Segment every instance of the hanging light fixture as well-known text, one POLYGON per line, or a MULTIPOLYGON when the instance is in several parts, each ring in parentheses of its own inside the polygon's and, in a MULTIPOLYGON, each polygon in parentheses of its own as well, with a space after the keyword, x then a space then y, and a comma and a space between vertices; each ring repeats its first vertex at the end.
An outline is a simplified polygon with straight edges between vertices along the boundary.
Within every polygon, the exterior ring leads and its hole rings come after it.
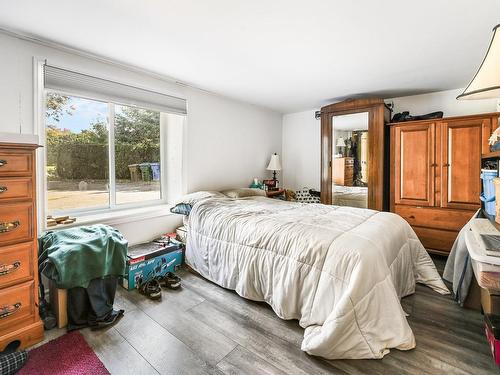
POLYGON ((500 24, 493 29, 493 36, 485 57, 484 58, 477 72, 462 94, 457 97, 457 99, 481 99, 500 98, 500 30, 500 24))

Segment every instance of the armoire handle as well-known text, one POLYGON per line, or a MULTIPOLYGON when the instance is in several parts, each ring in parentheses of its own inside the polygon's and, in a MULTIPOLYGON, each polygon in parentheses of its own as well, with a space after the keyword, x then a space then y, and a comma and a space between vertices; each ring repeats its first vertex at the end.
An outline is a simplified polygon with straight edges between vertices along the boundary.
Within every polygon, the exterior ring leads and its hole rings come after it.
POLYGON ((5 192, 9 190, 8 189, 6 186, 0 186, 0 194, 5 192))
POLYGON ((4 165, 8 164, 7 160, 0 160, 0 167, 4 166, 4 165))

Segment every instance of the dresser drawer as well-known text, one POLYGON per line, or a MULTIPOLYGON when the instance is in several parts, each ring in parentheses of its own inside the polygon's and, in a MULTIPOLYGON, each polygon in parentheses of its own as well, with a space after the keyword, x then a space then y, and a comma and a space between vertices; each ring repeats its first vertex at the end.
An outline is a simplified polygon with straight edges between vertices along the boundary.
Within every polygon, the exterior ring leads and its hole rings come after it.
POLYGON ((11 285, 23 282, 28 281, 34 278, 34 272, 35 266, 33 260, 34 254, 32 241, 27 243, 24 243, 0 248, 0 289, 11 285))
POLYGON ((20 177, 14 178, 0 178, 0 201, 10 200, 25 199, 32 199, 33 193, 32 179, 29 177, 20 177))
POLYGON ((34 220, 33 211, 33 202, 3 203, 0 206, 0 246, 32 240, 34 231, 33 224, 34 220))
POLYGON ((33 320, 35 312, 34 295, 35 297, 34 281, 28 282, 0 290, 0 331, 3 335, 18 328, 17 324, 23 322, 30 320, 33 320))
POLYGON ((436 229, 419 227, 412 227, 425 248, 431 250, 437 250, 440 254, 445 254, 449 253, 454 242, 458 235, 458 232, 445 230, 436 229))
POLYGON ((33 157, 32 153, 23 151, 25 152, 8 151, 2 150, 0 153, 0 176, 31 176, 33 169, 33 157))
POLYGON ((435 208, 409 206, 405 205, 395 205, 395 212, 406 220, 410 225, 431 228, 458 231, 471 219, 475 212, 473 211, 435 208))

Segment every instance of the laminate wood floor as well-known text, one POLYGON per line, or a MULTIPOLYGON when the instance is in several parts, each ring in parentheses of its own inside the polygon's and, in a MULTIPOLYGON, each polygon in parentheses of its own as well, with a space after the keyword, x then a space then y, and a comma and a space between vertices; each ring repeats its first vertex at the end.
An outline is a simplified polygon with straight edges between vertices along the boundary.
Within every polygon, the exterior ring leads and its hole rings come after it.
MULTIPOLYGON (((310 356, 300 350, 303 331, 296 321, 284 321, 278 318, 266 304, 245 300, 233 292, 219 287, 182 269, 183 287, 180 291, 164 291, 162 302, 149 301, 135 291, 129 292, 119 287, 115 306, 126 309, 125 315, 116 326, 105 331, 82 330, 85 338, 108 369, 113 374, 304 374, 497 374, 483 331, 481 313, 460 308, 447 296, 442 296, 419 284, 415 294, 403 299, 403 308, 410 314, 409 321, 416 337, 417 348, 408 352, 393 350, 383 360, 340 360, 330 361, 310 356)), ((442 259, 436 259, 437 267, 442 270, 444 264, 442 259)), ((59 335, 62 331, 52 331, 49 336, 59 335)))

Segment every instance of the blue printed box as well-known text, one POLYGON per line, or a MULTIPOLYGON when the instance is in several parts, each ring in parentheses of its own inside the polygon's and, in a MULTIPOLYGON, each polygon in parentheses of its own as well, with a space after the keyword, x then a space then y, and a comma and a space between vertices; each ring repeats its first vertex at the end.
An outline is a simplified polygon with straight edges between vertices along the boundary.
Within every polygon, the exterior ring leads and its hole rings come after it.
POLYGON ((128 257, 126 267, 126 274, 122 281, 123 288, 130 290, 136 288, 141 280, 144 282, 150 280, 155 277, 164 275, 168 272, 174 272, 180 267, 183 261, 183 245, 176 241, 166 246, 161 246, 155 243, 142 244, 129 248, 128 253, 128 257))

